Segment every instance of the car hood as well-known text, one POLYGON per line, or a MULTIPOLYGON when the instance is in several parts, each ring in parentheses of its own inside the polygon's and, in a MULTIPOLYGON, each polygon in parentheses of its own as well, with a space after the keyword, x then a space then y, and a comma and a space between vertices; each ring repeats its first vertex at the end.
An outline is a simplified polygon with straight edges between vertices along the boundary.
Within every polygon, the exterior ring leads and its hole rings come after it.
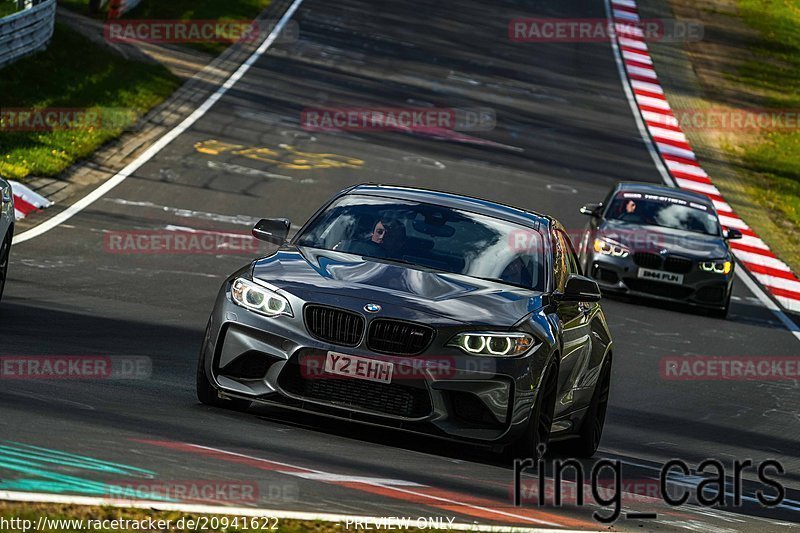
POLYGON ((648 252, 659 253, 665 249, 669 253, 697 259, 721 259, 729 255, 729 250, 727 242, 723 237, 703 234, 655 226, 647 226, 628 223, 616 220, 605 220, 598 228, 598 235, 604 235, 628 247, 635 252, 648 252))
MULTIPOLYGON (((527 315, 542 306, 542 293, 460 275, 418 269, 400 264, 332 251, 306 248, 288 247, 255 262, 253 266, 253 277, 262 280, 292 293, 305 300, 326 303, 336 302, 339 306, 361 311, 366 303, 376 303, 385 306, 385 316, 392 316, 392 306, 412 310, 414 316, 439 317, 458 322, 499 327, 511 327, 527 315), (331 300, 331 295, 338 299, 331 300)), ((398 309, 398 315, 410 316, 398 309)))

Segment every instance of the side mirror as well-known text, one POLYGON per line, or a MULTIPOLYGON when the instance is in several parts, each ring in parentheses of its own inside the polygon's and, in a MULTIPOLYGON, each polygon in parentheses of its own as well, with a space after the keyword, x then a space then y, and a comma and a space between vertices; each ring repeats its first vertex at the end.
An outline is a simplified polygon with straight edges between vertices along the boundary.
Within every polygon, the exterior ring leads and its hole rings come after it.
POLYGON ((594 203, 590 204, 586 204, 580 208, 580 213, 588 216, 599 217, 600 215, 600 211, 602 207, 602 203, 594 203))
POLYGON ((564 302, 598 302, 601 298, 601 293, 598 284, 593 280, 584 276, 572 274, 568 278, 564 292, 558 299, 564 302))
POLYGON ((267 242, 280 245, 286 242, 291 223, 288 219, 261 219, 254 227, 252 231, 253 236, 258 239, 267 242))
POLYGON ((741 239, 743 235, 741 231, 737 229, 733 228, 730 228, 726 230, 724 234, 724 238, 730 240, 734 240, 741 239))

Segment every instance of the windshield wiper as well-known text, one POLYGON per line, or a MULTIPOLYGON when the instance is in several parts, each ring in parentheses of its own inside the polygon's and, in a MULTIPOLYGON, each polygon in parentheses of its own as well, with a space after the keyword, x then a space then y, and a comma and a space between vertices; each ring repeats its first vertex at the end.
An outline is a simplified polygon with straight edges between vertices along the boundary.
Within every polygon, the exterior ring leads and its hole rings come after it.
POLYGON ((496 278, 483 277, 466 274, 458 274, 471 278, 478 279, 484 281, 492 282, 515 287, 531 291, 542 292, 531 287, 520 284, 514 283, 504 280, 496 278))
MULTIPOLYGON (((381 262, 387 262, 396 263, 413 267, 424 270, 434 271, 435 272, 448 273, 453 274, 453 272, 436 268, 402 259, 399 259, 383 257, 363 256, 376 261, 381 262)), ((359 255, 358 253, 353 255, 359 255)))

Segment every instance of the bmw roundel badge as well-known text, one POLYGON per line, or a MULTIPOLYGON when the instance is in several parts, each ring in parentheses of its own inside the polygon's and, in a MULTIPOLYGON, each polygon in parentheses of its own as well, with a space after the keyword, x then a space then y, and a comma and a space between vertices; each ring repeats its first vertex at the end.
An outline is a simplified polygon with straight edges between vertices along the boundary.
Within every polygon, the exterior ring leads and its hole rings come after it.
POLYGON ((377 304, 369 303, 364 306, 364 310, 369 313, 378 313, 382 308, 381 306, 377 304))

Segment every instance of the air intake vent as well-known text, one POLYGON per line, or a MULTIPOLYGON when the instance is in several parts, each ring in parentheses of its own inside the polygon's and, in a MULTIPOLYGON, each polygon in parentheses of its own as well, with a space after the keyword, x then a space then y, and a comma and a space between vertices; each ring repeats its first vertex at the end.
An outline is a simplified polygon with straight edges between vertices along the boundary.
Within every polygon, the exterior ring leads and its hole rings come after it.
POLYGON ((689 273, 692 269, 694 264, 692 260, 686 258, 674 256, 668 256, 665 261, 665 270, 672 272, 683 274, 689 273))
POLYGON ((305 323, 308 330, 315 338, 328 342, 345 346, 355 346, 359 344, 365 328, 365 320, 363 316, 355 313, 335 308, 313 305, 307 305, 304 314, 305 323))
POLYGON ((377 319, 372 321, 370 325, 367 344, 369 349, 378 353, 408 355, 419 354, 428 346, 433 338, 434 332, 432 328, 419 324, 387 319, 377 319))
POLYGON ((646 268, 659 269, 662 267, 662 259, 660 255, 652 253, 638 252, 634 254, 634 261, 638 266, 646 268))
POLYGON ((376 413, 409 418, 420 418, 430 414, 432 406, 429 394, 426 389, 400 385, 369 382, 356 379, 337 379, 329 377, 303 377, 299 364, 289 363, 284 368, 279 379, 281 387, 289 393, 305 398, 321 401, 334 406, 346 408, 355 408, 376 413))

